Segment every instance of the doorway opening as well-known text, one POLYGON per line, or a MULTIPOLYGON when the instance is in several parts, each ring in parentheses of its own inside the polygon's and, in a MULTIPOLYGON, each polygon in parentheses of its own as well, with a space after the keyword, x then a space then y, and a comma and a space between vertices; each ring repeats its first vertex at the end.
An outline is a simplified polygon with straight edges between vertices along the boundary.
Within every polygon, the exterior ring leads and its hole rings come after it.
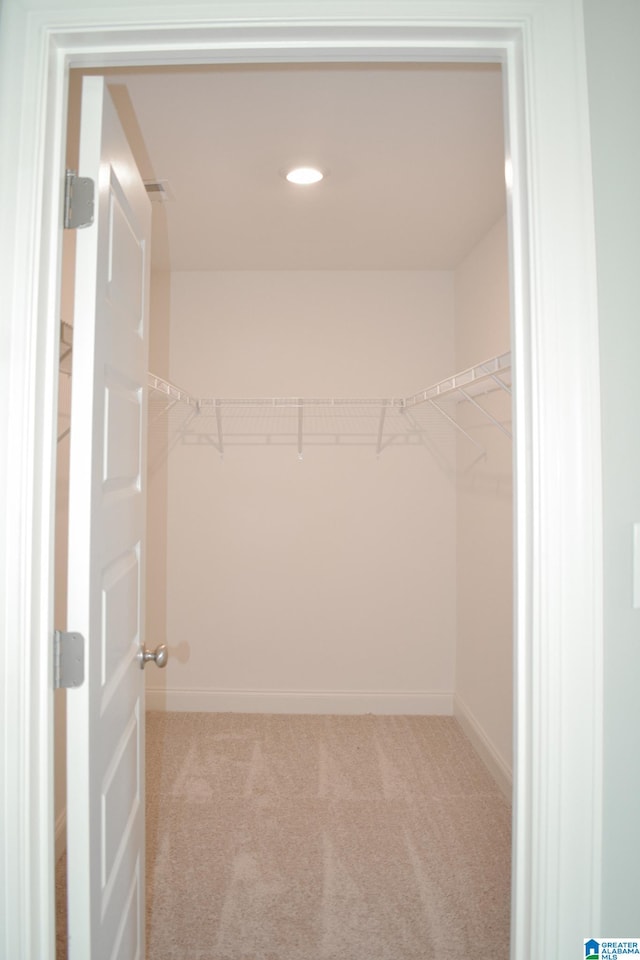
MULTIPOLYGON (((450 431, 454 430, 450 425, 446 426, 447 434, 444 441, 444 447, 447 452, 443 455, 442 436, 443 432, 442 423, 439 428, 440 436, 440 445, 439 449, 440 461, 438 465, 438 471, 445 483, 451 485, 453 480, 450 472, 447 476, 447 467, 451 467, 451 453, 455 450, 453 460, 455 461, 459 458, 465 463, 462 472, 462 482, 455 484, 455 496, 459 498, 459 502, 464 504, 463 509, 467 511, 467 517, 472 513, 474 501, 477 505, 478 500, 482 500, 485 508, 481 520, 486 520, 491 531, 497 532, 496 517, 493 508, 488 508, 487 503, 492 502, 502 518, 500 522, 500 532, 497 537, 501 544, 501 549, 508 545, 508 560, 501 561, 500 566, 502 573, 507 572, 509 595, 511 591, 511 558, 510 554, 511 538, 510 514, 511 510, 509 499, 510 495, 510 454, 506 455, 509 462, 509 468, 507 472, 504 467, 505 457, 504 451, 499 455, 502 462, 499 474, 495 474, 495 461, 492 461, 490 473, 483 472, 482 465, 478 463, 477 452, 473 447, 465 452, 465 446, 468 442, 463 438, 456 440, 456 434, 450 431), (505 512, 509 519, 507 524, 504 523, 505 512), (447 464, 447 455, 450 459, 447 464), (490 518, 487 514, 491 514, 490 518)), ((460 264, 467 260, 470 252, 482 245, 478 260, 468 264, 464 277, 460 281, 461 285, 458 291, 458 303, 466 298, 464 309, 464 320, 462 321, 465 326, 466 336, 471 338, 471 343, 462 343, 462 338, 459 344, 455 342, 455 331, 448 330, 446 339, 446 343, 440 345, 442 349, 441 355, 438 362, 443 363, 443 357, 446 353, 450 361, 454 359, 456 354, 467 357, 470 351, 477 349, 477 342, 482 336, 477 318, 474 314, 472 304, 477 304, 478 287, 474 287, 473 272, 482 270, 480 263, 483 257, 485 267, 488 260, 492 258, 497 262, 500 258, 500 250, 504 255, 497 269, 503 280, 509 275, 506 260, 506 223, 504 209, 495 217, 485 233, 481 232, 468 246, 467 255, 462 257, 460 264), (486 246, 482 243, 486 240, 486 246), (472 343, 475 337, 476 342, 472 343)), ((435 301, 438 296, 441 310, 446 299, 445 294, 449 297, 448 306, 450 321, 453 302, 457 299, 454 295, 455 278, 449 278, 450 282, 445 292, 446 278, 441 277, 437 278, 443 282, 441 287, 431 287, 431 277, 427 281, 422 274, 434 272, 440 274, 455 273, 454 269, 441 266, 435 271, 428 270, 423 266, 422 268, 401 266, 397 265, 390 267, 382 268, 385 274, 385 289, 376 289, 376 299, 380 299, 383 293, 386 298, 389 306, 398 305, 398 285, 389 284, 392 273, 411 273, 414 281, 419 273, 419 286, 411 288, 407 295, 406 287, 403 295, 413 300, 418 300, 426 288, 435 301)), ((470 358, 460 363, 453 363, 453 369, 457 369, 470 366, 477 361, 484 360, 490 353, 502 353, 508 346, 504 339, 506 329, 507 341, 509 333, 508 302, 509 302, 508 289, 502 288, 499 298, 503 311, 500 321, 501 325, 500 331, 481 331, 487 335, 499 339, 499 346, 494 350, 485 349, 480 356, 474 354, 475 359, 470 358), (504 305, 507 309, 505 325, 504 305)), ((181 291, 184 305, 190 304, 192 308, 195 302, 205 302, 208 310, 211 302, 208 298, 212 291, 206 288, 206 282, 203 288, 203 275, 210 272, 214 272, 218 275, 215 279, 220 280, 219 271, 207 271, 201 266, 195 269, 184 268, 179 272, 184 275, 198 273, 197 281, 198 289, 195 293, 193 285, 189 285, 183 277, 181 291)), ((195 447, 208 458, 212 456, 216 462, 221 452, 219 436, 212 442, 207 443, 202 440, 202 432, 195 434, 198 438, 196 442, 190 443, 189 433, 184 431, 181 424, 180 438, 186 454, 192 456, 193 452, 189 447, 195 447)), ((428 693, 450 695, 452 700, 452 706, 457 706, 459 715, 467 724, 467 728, 473 725, 476 714, 468 704, 466 711, 464 710, 465 702, 464 697, 458 696, 457 704, 453 704, 455 697, 455 690, 443 688, 445 684, 437 683, 435 689, 431 691, 418 690, 420 694, 428 693)), ((180 654, 182 640, 175 640, 169 624, 166 607, 164 610, 165 622, 156 622, 153 629, 149 626, 150 643, 154 644, 157 639, 162 640, 167 638, 170 647, 174 646, 174 653, 180 654)), ((234 277, 229 275, 238 271, 238 267, 227 267, 224 271, 225 275, 226 290, 221 293, 218 285, 218 295, 227 297, 225 302, 227 307, 233 302, 238 302, 238 296, 242 285, 234 284, 234 277)), ((501 87, 500 68, 485 66, 471 69, 456 67, 456 70, 469 77, 475 72, 483 78, 490 78, 495 85, 497 77, 497 90, 501 87)), ((161 705, 163 698, 167 704, 171 706, 172 698, 175 705, 175 694, 165 683, 150 687, 150 697, 156 705, 161 705)), ((171 290, 166 286, 167 278, 167 269, 157 272, 164 275, 156 278, 156 304, 171 302, 165 299, 162 289, 171 296, 176 296, 176 285, 171 286, 171 290)), ((307 289, 307 297, 312 300, 318 302, 322 296, 327 296, 320 289, 311 287, 310 278, 307 274, 311 272, 308 267, 296 266, 295 271, 298 275, 298 280, 302 279, 306 281, 307 289), (311 290, 311 295, 309 298, 309 290, 311 290)), ((450 563, 451 553, 455 554, 454 548, 447 559, 445 555, 448 549, 452 547, 451 538, 440 532, 437 536, 439 561, 441 569, 445 566, 445 560, 450 563)), ((511 673, 511 662, 501 662, 500 669, 502 673, 503 699, 510 704, 512 695, 510 687, 511 673)), ((162 548, 153 550, 154 560, 159 561, 156 565, 156 575, 166 576, 167 564, 169 560, 169 554, 167 546, 167 538, 165 537, 164 544, 165 556, 162 555, 162 548)), ((167 471, 169 467, 169 461, 165 459, 160 469, 165 472, 160 474, 161 480, 158 488, 158 476, 153 481, 156 485, 156 495, 169 497, 169 480, 167 471)), ((415 329, 410 337, 406 336, 406 340, 414 357, 428 354, 430 363, 434 363, 434 351, 426 349, 417 349, 421 339, 416 339, 415 329)), ((189 363, 188 351, 189 345, 193 345, 192 332, 187 325, 183 328, 182 341, 182 358, 178 361, 184 366, 189 363)), ((470 685, 469 690, 478 689, 477 678, 478 663, 468 663, 465 668, 469 677, 470 685)), ((197 311, 190 309, 182 314, 188 317, 189 321, 202 326, 206 325, 206 313, 202 310, 199 315, 197 311)), ((161 357, 163 350, 166 354, 166 338, 167 330, 162 331, 156 328, 156 349, 161 357)), ((467 575, 469 583, 476 578, 479 566, 477 554, 468 561, 467 575)), ((504 757, 504 751, 498 748, 494 750, 494 767, 500 768, 501 760, 503 765, 503 772, 508 770, 509 764, 504 757)), ((503 739, 501 746, 511 741, 511 731, 506 729, 503 716, 497 719, 493 718, 497 728, 502 727, 502 735, 503 739)), ((510 606, 501 611, 502 622, 508 624, 509 649, 511 645, 511 625, 512 619, 510 606)), ((169 339, 175 342, 176 330, 175 321, 176 317, 169 312, 163 319, 171 326, 169 339)), ((433 436, 429 436, 426 428, 422 432, 418 429, 414 437, 421 433, 420 445, 423 453, 425 449, 425 433, 428 447, 431 443, 433 453, 433 436)), ((477 633, 477 618, 472 614, 471 607, 466 615, 467 626, 471 628, 470 633, 477 633)), ((229 670, 228 689, 247 692, 246 683, 244 687, 234 680, 233 674, 229 670)), ((445 368, 441 367, 442 376, 437 374, 431 375, 426 374, 422 384, 435 380, 439 380, 452 369, 450 365, 445 368)), ((451 650, 444 654, 441 648, 436 655, 441 660, 448 658, 447 664, 440 666, 445 674, 447 667, 451 669, 451 650)), ((255 651, 250 652, 245 648, 242 657, 237 658, 236 670, 242 667, 241 661, 250 662, 255 651)), ((284 340, 281 329, 277 335, 269 338, 278 345, 277 353, 282 353, 284 340)), ((428 530, 430 521, 423 518, 422 521, 418 521, 414 512, 413 518, 415 525, 414 529, 428 530)), ((260 356, 256 358, 255 370, 259 373, 263 370, 265 355, 264 350, 260 350, 260 356)), ((248 449, 239 451, 239 457, 244 458, 246 468, 246 457, 260 455, 260 451, 248 449)), ((477 429, 478 425, 474 420, 476 412, 471 405, 467 411, 471 417, 471 422, 467 425, 470 430, 477 429)), ((504 149, 502 138, 499 143, 500 160, 499 169, 500 176, 502 176, 504 157, 504 149)), ((259 501, 255 499, 254 522, 257 517, 265 517, 265 510, 261 510, 259 501)), ((183 612, 174 609, 171 615, 174 623, 184 619, 183 612)), ((194 380, 204 384, 204 376, 206 372, 201 369, 195 371, 194 380)), ((275 267, 254 266, 252 271, 254 274, 263 273, 267 270, 272 271, 275 267)), ((364 268, 360 266, 355 268, 354 272, 378 272, 381 268, 372 267, 364 268)), ((495 673, 486 661, 486 657, 482 657, 480 663, 480 668, 488 667, 487 674, 495 673)), ((282 303, 282 292, 275 291, 273 285, 270 284, 271 297, 280 297, 278 302, 282 303)), ((230 335, 228 331, 224 334, 227 338, 225 346, 230 353, 235 347, 229 339, 230 335)), ((174 521, 176 529, 185 529, 184 516, 174 521)), ((406 666, 415 676, 415 670, 419 663, 413 662, 409 659, 406 666)), ((207 389, 206 384, 200 387, 190 387, 201 395, 206 395, 207 389)), ((353 382, 354 373, 361 377, 361 369, 352 366, 349 372, 353 382)), ((226 453, 225 470, 229 467, 231 452, 226 444, 226 453)), ((162 530, 158 524, 150 523, 150 531, 154 530, 156 534, 162 530)), ((364 284, 357 286, 357 295, 362 301, 364 284)), ((337 449, 340 445, 339 441, 335 443, 336 449, 329 451, 332 457, 336 454, 340 454, 341 450, 337 449)), ((225 660, 222 656, 215 665, 219 675, 219 668, 225 664, 225 660)), ((148 180, 162 175, 162 171, 156 169, 151 171, 152 175, 148 180)), ((358 669, 362 660, 354 656, 353 665, 354 669, 358 669)), ((339 267, 333 266, 332 272, 344 271, 350 269, 343 266, 339 267)), ((427 332, 433 341, 435 328, 433 324, 427 332)), ((234 536, 237 536, 237 526, 230 531, 230 543, 234 536)), ((413 313, 405 330, 416 323, 413 313)), ((221 515, 217 515, 215 521, 217 525, 216 530, 220 530, 221 515)), ((373 278, 369 275, 367 287, 375 286, 373 278)), ((388 452, 390 456, 396 451, 392 449, 379 451, 383 455, 388 452)), ((395 316, 395 327, 401 326, 400 317, 395 316)), ((263 288, 258 297, 264 302, 265 298, 265 292, 263 288)), ((186 502, 181 493, 174 494, 175 498, 186 502)), ((504 411, 496 411, 499 419, 504 419, 504 411)), ((116 73, 111 80, 117 85, 119 80, 116 73)), ((216 371, 212 379, 219 380, 220 371, 216 371)), ((158 501, 156 497, 156 503, 151 505, 150 509, 158 509, 158 501)), ((170 245, 170 236, 166 234, 166 248, 170 245)), ((284 499, 291 503, 291 490, 284 499)), ((446 75, 448 68, 440 66, 440 71, 446 75)), ((287 389, 285 393, 298 393, 302 391, 287 389)), ((226 663, 228 668, 230 649, 226 653, 226 663)), ((484 541, 484 549, 488 548, 485 530, 484 541)), ((175 194, 179 190, 174 182, 172 186, 175 194)), ((230 321, 237 326, 238 320, 237 316, 230 321)), ((152 326, 152 349, 154 349, 154 332, 152 326)), ((495 596, 491 597, 491 602, 495 610, 495 596)), ((176 477, 174 473, 173 481, 174 491, 176 487, 176 477)), ((415 584, 410 592, 415 593, 418 588, 415 584)), ((186 666, 190 657, 186 657, 182 666, 186 666)), ((407 453, 413 444, 406 443, 407 453)), ((237 489, 237 484, 232 481, 229 485, 237 489)), ((145 77, 145 71, 140 71, 138 76, 145 77)), ((219 692, 219 687, 213 687, 213 693, 219 692)), ((415 649, 411 648, 410 654, 416 656, 415 649)), ((379 66, 376 70, 384 72, 385 68, 379 66)), ((281 451, 277 451, 277 458, 281 460, 281 451)), ((193 650, 193 641, 191 641, 191 649, 187 653, 191 654, 193 650)), ((273 583, 270 589, 271 594, 275 593, 273 583)), ((215 356, 215 351, 212 346, 210 355, 215 356)), ((193 507, 193 498, 189 500, 191 510, 193 507)), ((197 515, 201 518, 204 513, 199 510, 197 515)), ((454 547, 458 547, 457 532, 454 547)), ((202 695, 202 687, 198 687, 199 695, 202 695)), ((380 349, 384 349, 384 342, 382 339, 380 349)), ((276 602, 281 606, 282 596, 276 602)), ((156 607, 155 614, 163 612, 156 607)), ((295 691, 295 687, 291 682, 289 686, 295 691)), ((478 743, 482 742, 482 737, 477 737, 478 743)), ((133 115, 138 116, 137 110, 133 110, 133 115)), ((327 683, 325 682, 322 687, 326 691, 327 683)), ((437 571, 435 567, 433 568, 434 578, 437 571)), ((359 464, 357 469, 361 470, 363 464, 359 464)), ((504 187, 502 183, 503 199, 504 204, 504 187)), ((400 683, 401 692, 406 692, 400 683)), ((488 754, 491 755, 491 749, 489 744, 488 754)), ((501 105, 501 91, 498 96, 501 105)), ((402 443, 395 444, 402 449, 402 443)), ((348 318, 342 317, 343 324, 348 318)), ((230 316, 225 310, 225 318, 230 316)), ((376 434, 376 439, 379 445, 378 433, 376 434)), ((477 591, 481 596, 485 591, 477 591)), ((422 668, 430 665, 422 663, 422 668)), ((436 307, 431 306, 432 314, 436 307)), ((229 367, 228 357, 225 366, 229 367)), ((192 71, 183 71, 184 75, 192 71)), ((162 208, 162 212, 166 213, 166 208, 162 208)), ((175 301, 171 310, 175 310, 175 301)), ((255 583, 255 571, 252 578, 255 583)), ((272 478, 272 483, 277 483, 277 481, 272 478)), ((454 616, 451 612, 452 607, 448 616, 454 616)), ((279 657, 280 663, 285 658, 279 657)), ((438 71, 431 67, 433 73, 438 71)), ((191 362, 195 359, 192 353, 191 362)), ((486 751, 487 745, 486 740, 484 746, 486 751)), ((427 68, 423 67, 423 71, 427 72, 427 68)), ((238 68, 237 73, 243 74, 238 68)), ((351 336, 355 335, 352 328, 351 336)), ((350 393, 358 392, 351 389, 350 393)), ((312 71, 306 70, 307 75, 312 71)), ((127 103, 123 99, 120 103, 127 103)), ((464 162, 468 163, 468 156, 464 162)), ((245 446, 241 442, 238 446, 245 446)), ((478 727, 482 731, 482 724, 478 727)), ((403 352, 406 347, 403 343, 403 352)), ((185 693, 184 686, 181 692, 185 693)), ((495 698, 492 699, 495 707, 495 698)), ((378 664, 379 670, 382 662, 378 664)), ((365 71, 360 70, 360 75, 365 71)), ((160 679, 165 679, 165 674, 160 679)), ((192 73, 197 74, 196 69, 192 73)), ((158 219, 163 220, 162 215, 158 219)), ((294 362, 293 366, 294 370, 296 366, 294 362)), ((170 367, 167 373, 171 373, 170 367)), ((278 464, 278 470, 282 467, 278 464)), ((270 521, 273 522, 273 514, 270 521)), ((426 335, 423 330, 422 336, 426 335)), ((421 305, 424 307, 424 300, 421 305)), ((159 310, 158 315, 163 311, 159 310)), ((181 379, 179 376, 174 379, 181 379)), ((326 390, 321 392, 326 394, 326 390)), ((191 472, 194 467, 190 467, 191 472)), ((406 575, 402 578, 406 580, 406 575)), ((438 592, 442 593, 441 588, 438 592)), ((354 74, 358 71, 352 71, 354 74)), ((144 143, 144 134, 142 138, 144 143)), ((254 488, 254 497, 256 492, 254 488)))

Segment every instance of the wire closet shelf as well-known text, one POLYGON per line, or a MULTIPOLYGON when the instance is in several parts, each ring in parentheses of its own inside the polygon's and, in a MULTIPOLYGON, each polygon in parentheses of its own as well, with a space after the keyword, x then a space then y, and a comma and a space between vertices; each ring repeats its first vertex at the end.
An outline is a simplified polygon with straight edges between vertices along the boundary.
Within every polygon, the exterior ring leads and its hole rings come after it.
POLYGON ((192 428, 182 430, 184 442, 213 444, 222 456, 226 443, 297 443, 298 455, 301 460, 305 441, 339 444, 347 437, 351 443, 375 442, 378 455, 393 440, 421 430, 416 418, 421 410, 436 411, 437 418, 448 422, 480 450, 484 448, 456 420, 452 407, 461 401, 470 404, 507 437, 512 438, 507 424, 484 407, 477 398, 496 390, 511 394, 511 354, 507 352, 462 371, 408 397, 375 398, 315 397, 281 397, 225 398, 196 397, 175 384, 152 373, 148 375, 149 398, 161 403, 160 416, 166 414, 177 404, 185 404, 188 409, 187 421, 192 428), (200 422, 200 429, 194 429, 194 417, 200 422))

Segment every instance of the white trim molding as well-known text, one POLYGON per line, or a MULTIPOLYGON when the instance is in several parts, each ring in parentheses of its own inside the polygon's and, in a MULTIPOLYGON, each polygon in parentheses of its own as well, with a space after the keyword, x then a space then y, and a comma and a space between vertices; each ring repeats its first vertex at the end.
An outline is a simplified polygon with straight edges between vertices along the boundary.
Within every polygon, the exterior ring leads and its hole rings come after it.
POLYGON ((0 626, 3 641, 0 824, 5 857, 0 869, 0 954, 16 960, 54 960, 53 875, 54 855, 51 662, 57 342, 67 76, 69 66, 191 62, 497 60, 504 65, 507 159, 513 172, 509 206, 516 445, 515 706, 513 960, 573 956, 582 938, 599 929, 602 749, 602 556, 598 342, 588 106, 581 0, 203 0, 195 5, 169 0, 159 8, 153 0, 5 0, 0 8, 0 286, 2 301, 0 464, 0 626))
POLYGON ((146 687, 146 709, 185 712, 218 712, 353 715, 373 714, 380 715, 428 715, 449 716, 453 714, 453 693, 419 691, 405 692, 371 691, 309 691, 279 690, 225 690, 160 688, 146 687))
POLYGON ((513 790, 513 772, 511 768, 506 762, 485 730, 468 706, 460 696, 454 696, 453 715, 472 744, 476 752, 486 765, 504 796, 511 802, 513 790))

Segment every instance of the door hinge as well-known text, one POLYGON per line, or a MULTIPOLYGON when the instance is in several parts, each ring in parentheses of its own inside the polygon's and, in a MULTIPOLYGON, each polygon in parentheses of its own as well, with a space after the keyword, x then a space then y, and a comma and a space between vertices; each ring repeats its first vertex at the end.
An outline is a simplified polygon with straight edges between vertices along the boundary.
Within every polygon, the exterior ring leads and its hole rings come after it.
POLYGON ((92 179, 84 177, 79 177, 75 171, 67 169, 65 177, 64 214, 64 229, 73 229, 87 227, 94 223, 95 201, 95 185, 92 179))
POLYGON ((55 631, 54 636, 54 688, 72 688, 81 686, 84 681, 84 649, 85 643, 84 638, 80 633, 55 631))

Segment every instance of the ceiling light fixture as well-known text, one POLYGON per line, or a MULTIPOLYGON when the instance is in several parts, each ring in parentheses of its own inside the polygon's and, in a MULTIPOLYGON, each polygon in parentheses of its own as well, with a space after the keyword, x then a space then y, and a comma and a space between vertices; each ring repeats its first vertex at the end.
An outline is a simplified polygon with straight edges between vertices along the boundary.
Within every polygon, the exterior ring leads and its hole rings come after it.
POLYGON ((309 185, 318 182, 323 179, 323 174, 319 169, 311 167, 299 167, 291 170, 286 174, 286 180, 294 184, 305 185, 309 185))

